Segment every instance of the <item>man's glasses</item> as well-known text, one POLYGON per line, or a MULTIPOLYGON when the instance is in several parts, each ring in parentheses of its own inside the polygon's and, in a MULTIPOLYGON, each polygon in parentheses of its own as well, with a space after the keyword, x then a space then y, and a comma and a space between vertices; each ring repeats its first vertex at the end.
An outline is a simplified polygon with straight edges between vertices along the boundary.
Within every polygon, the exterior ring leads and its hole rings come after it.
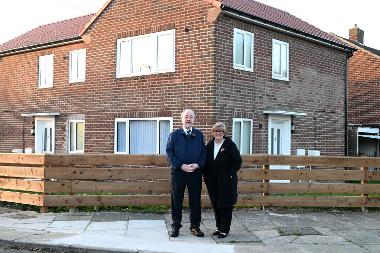
POLYGON ((221 130, 214 130, 211 132, 220 133, 224 131, 221 130))

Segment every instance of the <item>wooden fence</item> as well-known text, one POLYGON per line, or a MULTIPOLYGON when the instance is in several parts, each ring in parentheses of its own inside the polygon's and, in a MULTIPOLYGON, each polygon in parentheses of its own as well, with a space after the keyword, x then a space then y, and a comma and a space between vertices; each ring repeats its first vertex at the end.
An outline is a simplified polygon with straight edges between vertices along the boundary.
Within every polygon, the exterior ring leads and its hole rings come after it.
MULTIPOLYGON (((25 154, 0 154, 0 201, 27 204, 41 207, 42 212, 49 207, 63 206, 67 207, 90 206, 131 206, 170 205, 170 171, 165 157, 157 155, 116 155, 112 154, 86 155, 47 155, 25 154)), ((336 207, 380 207, 380 171, 370 169, 380 167, 380 158, 331 157, 280 156, 258 155, 243 156, 243 167, 239 172, 239 197, 237 206, 313 206, 336 207), (289 165, 291 169, 271 169, 269 165, 282 165, 289 165)), ((210 206, 205 186, 202 195, 203 205, 210 206)))

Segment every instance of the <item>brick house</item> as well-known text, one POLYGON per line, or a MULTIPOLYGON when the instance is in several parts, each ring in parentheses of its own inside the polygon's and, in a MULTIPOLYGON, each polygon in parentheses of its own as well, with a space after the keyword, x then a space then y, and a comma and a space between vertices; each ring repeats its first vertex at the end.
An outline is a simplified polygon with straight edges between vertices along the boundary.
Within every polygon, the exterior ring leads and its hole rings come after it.
POLYGON ((193 108, 197 114, 196 125, 210 138, 210 128, 217 121, 225 122, 231 136, 243 153, 295 154, 298 149, 319 151, 323 155, 345 155, 345 139, 346 117, 345 104, 347 59, 353 50, 347 44, 288 13, 258 2, 242 0, 143 1, 109 0, 98 13, 38 27, 0 46, 0 122, 0 152, 16 151, 58 153, 96 153, 145 154, 164 153, 167 137, 170 131, 181 126, 179 113, 185 108, 193 108))
POLYGON ((348 70, 348 121, 349 155, 355 155, 380 157, 380 138, 379 134, 380 124, 380 74, 379 70, 380 66, 380 50, 375 49, 364 45, 364 32, 356 25, 349 30, 349 39, 339 38, 343 41, 356 49, 349 61, 348 70))

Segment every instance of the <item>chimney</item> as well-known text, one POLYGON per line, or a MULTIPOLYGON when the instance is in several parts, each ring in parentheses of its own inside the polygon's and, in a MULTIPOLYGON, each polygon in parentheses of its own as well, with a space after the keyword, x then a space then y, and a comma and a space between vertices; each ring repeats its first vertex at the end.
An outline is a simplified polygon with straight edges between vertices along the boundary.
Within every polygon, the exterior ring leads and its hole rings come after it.
POLYGON ((356 27, 349 29, 349 39, 353 41, 355 41, 359 43, 364 44, 364 31, 360 29, 357 25, 356 23, 355 26, 356 27))

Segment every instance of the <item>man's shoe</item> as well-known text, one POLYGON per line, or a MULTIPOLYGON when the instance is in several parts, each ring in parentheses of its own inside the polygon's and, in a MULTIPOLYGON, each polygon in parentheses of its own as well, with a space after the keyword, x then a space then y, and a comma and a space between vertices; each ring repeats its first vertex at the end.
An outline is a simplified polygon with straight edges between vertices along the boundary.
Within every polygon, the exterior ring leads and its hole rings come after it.
POLYGON ((215 236, 220 234, 220 231, 217 229, 211 234, 215 236))
POLYGON ((177 227, 173 227, 170 235, 172 237, 178 237, 179 233, 179 228, 177 227))
POLYGON ((218 238, 223 238, 227 237, 227 233, 220 232, 218 236, 218 238))
POLYGON ((201 228, 193 228, 189 231, 191 231, 191 235, 192 234, 195 236, 199 237, 203 237, 204 235, 204 233, 199 229, 201 228))

